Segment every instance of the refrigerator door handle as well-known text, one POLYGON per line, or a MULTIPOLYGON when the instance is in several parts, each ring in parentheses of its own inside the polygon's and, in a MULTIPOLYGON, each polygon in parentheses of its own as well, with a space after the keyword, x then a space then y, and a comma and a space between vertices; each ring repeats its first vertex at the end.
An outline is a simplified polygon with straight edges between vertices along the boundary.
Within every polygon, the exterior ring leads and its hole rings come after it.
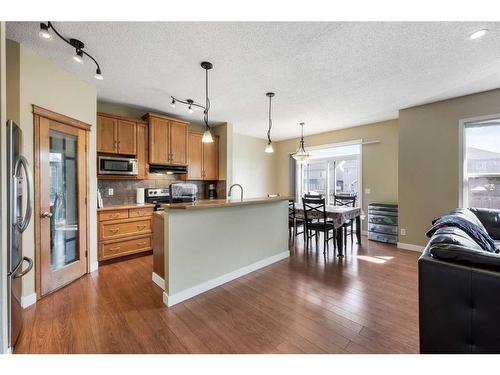
POLYGON ((33 260, 30 258, 26 256, 23 257, 23 263, 24 261, 28 262, 28 266, 24 271, 23 269, 20 273, 16 273, 13 275, 13 279, 20 278, 30 272, 33 267, 33 260))
POLYGON ((21 169, 23 169, 26 177, 27 185, 27 206, 24 218, 23 219, 15 217, 17 214, 17 181, 14 182, 14 208, 13 213, 14 217, 13 220, 17 228, 21 233, 25 231, 28 226, 31 219, 32 212, 33 208, 33 180, 31 172, 29 168, 28 161, 24 156, 20 156, 15 166, 15 179, 21 178, 21 169))

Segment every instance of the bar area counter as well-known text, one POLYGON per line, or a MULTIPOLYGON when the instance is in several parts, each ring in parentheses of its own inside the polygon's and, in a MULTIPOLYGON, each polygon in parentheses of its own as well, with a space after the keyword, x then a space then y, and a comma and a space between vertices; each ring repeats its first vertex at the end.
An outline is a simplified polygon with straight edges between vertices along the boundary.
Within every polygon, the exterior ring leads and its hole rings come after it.
POLYGON ((154 217, 153 281, 164 289, 163 300, 168 307, 234 279, 288 257, 288 196, 274 198, 255 198, 240 200, 201 200, 191 203, 178 203, 161 205, 166 210, 155 212, 154 217))

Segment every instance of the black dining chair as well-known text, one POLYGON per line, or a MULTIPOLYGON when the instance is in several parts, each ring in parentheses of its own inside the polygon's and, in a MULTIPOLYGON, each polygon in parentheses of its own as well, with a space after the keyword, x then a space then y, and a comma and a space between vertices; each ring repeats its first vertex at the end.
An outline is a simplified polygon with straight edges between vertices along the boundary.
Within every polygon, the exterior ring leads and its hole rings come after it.
POLYGON ((305 237, 306 241, 305 248, 309 249, 309 243, 312 237, 316 237, 316 241, 318 244, 318 233, 323 231, 324 239, 324 253, 326 253, 328 246, 328 241, 333 239, 335 249, 335 227, 333 223, 327 221, 325 198, 307 198, 305 197, 302 199, 305 222, 305 237), (330 230, 333 234, 330 238, 330 230))
POLYGON ((295 237, 298 235, 303 233, 305 231, 298 232, 298 228, 303 227, 304 225, 304 220, 301 219, 296 217, 295 202, 292 198, 290 201, 289 199, 289 237, 292 238, 292 242, 295 242, 295 237))
MULTIPOLYGON (((356 207, 356 201, 357 195, 334 195, 334 206, 352 207, 356 207)), ((354 219, 352 219, 342 225, 343 232, 344 236, 344 248, 347 249, 347 236, 350 235, 351 240, 351 244, 353 244, 353 231, 354 219)))

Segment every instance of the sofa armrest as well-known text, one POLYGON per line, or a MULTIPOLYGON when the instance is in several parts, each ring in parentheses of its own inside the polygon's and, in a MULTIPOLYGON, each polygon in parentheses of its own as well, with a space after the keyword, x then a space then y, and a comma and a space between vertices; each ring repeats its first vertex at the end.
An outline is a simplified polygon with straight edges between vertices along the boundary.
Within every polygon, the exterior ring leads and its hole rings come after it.
POLYGON ((500 292, 500 272, 495 272, 479 268, 436 259, 431 256, 428 246, 418 261, 419 285, 419 309, 420 353, 500 353, 500 325, 496 323, 500 312, 500 304, 497 299, 500 292))
POLYGON ((495 240, 500 240, 500 210, 496 209, 471 208, 470 208, 470 210, 474 213, 484 226, 489 235, 495 240))

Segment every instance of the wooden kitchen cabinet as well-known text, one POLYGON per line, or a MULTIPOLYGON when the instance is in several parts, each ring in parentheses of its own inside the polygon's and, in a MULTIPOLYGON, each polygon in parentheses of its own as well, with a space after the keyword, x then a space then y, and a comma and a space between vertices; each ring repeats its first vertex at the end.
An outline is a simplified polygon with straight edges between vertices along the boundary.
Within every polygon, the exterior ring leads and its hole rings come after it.
POLYGON ((97 152, 102 153, 107 153, 127 155, 136 155, 136 122, 129 120, 102 114, 98 114, 97 119, 97 152))
POLYGON ((138 168, 138 172, 137 179, 147 179, 149 175, 148 156, 148 128, 147 124, 143 123, 137 123, 137 152, 138 168))
POLYGON ((189 132, 188 153, 188 179, 195 180, 218 180, 218 169, 219 163, 218 159, 219 137, 214 135, 214 143, 202 143, 202 133, 196 132, 189 132))
POLYGON ((99 224, 98 226, 99 230, 98 236, 99 240, 98 247, 99 249, 98 260, 102 261, 153 250, 152 249, 152 223, 153 209, 152 205, 122 208, 118 207, 111 210, 101 210, 98 212, 99 224))
POLYGON ((197 180, 202 180, 202 164, 203 152, 202 133, 194 132, 189 132, 188 141, 188 179, 197 180))
POLYGON ((149 149, 149 164, 158 165, 187 165, 188 158, 187 154, 188 142, 188 125, 189 123, 165 116, 151 113, 148 113, 142 118, 148 121, 149 125, 148 147, 149 149))

